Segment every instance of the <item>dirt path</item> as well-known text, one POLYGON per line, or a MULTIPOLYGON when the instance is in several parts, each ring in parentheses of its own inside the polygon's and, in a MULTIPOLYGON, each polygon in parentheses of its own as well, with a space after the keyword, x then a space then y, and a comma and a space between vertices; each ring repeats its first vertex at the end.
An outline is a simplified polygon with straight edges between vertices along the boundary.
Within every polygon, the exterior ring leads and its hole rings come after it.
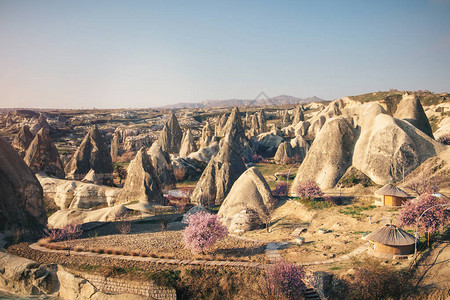
POLYGON ((441 238, 437 247, 431 251, 430 255, 423 261, 418 264, 416 273, 417 279, 417 285, 423 287, 429 287, 434 289, 445 290, 450 289, 450 231, 446 235, 441 238))

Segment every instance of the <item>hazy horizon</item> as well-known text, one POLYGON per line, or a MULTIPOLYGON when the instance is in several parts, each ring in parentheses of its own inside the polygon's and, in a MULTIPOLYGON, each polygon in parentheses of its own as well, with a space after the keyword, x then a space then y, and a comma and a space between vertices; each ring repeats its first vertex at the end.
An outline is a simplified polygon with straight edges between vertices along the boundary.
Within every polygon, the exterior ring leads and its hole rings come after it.
POLYGON ((162 3, 154 1, 10 1, 0 0, 0 108, 149 108, 184 102, 200 102, 206 100, 253 99, 263 90, 270 98, 283 94, 301 98, 316 96, 328 100, 394 88, 400 90, 429 90, 437 93, 448 92, 450 79, 450 1, 444 0, 362 2, 358 1, 247 1, 243 3, 239 1, 216 2, 204 1, 162 3))

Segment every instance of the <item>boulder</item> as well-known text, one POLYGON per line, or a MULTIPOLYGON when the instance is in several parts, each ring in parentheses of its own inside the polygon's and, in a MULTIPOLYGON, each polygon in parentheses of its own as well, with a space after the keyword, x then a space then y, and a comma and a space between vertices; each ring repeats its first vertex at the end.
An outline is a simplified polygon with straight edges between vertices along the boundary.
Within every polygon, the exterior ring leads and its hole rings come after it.
POLYGON ((183 134, 181 128, 175 115, 173 112, 171 112, 167 122, 165 124, 161 132, 158 140, 158 144, 162 147, 163 151, 164 151, 170 154, 174 153, 178 154, 180 150, 182 137, 183 134))
POLYGON ((419 100, 414 94, 410 95, 406 93, 402 95, 402 99, 398 105, 396 111, 394 115, 395 118, 400 119, 407 121, 426 134, 434 139, 431 127, 429 121, 419 100))
POLYGON ((235 181, 246 169, 246 167, 239 153, 233 148, 230 134, 227 134, 222 145, 217 155, 211 159, 202 174, 191 196, 191 202, 198 205, 210 206, 213 205, 218 205, 222 203, 235 181))
POLYGON ((24 125, 26 126, 22 126, 20 130, 14 139, 11 144, 14 149, 19 153, 19 156, 23 158, 25 155, 25 153, 31 143, 33 139, 33 135, 30 131, 28 126, 24 125))
POLYGON ((28 166, 7 141, 0 137, 0 231, 8 230, 16 228, 20 229, 24 238, 40 236, 43 229, 47 222, 47 216, 43 201, 43 192, 40 184, 36 177, 28 166))
POLYGON ((197 147, 194 140, 194 136, 192 134, 190 129, 188 129, 184 134, 182 140, 181 148, 180 149, 180 153, 179 153, 181 157, 185 157, 189 155, 190 153, 195 152, 197 151, 197 147))
POLYGON ((0 251, 0 286, 1 290, 5 290, 16 294, 34 296, 51 294, 57 286, 57 279, 49 265, 41 265, 35 261, 17 256, 12 254, 0 251))
POLYGON ((88 132, 72 158, 66 166, 65 169, 66 174, 69 179, 81 180, 92 168, 98 176, 109 177, 112 175, 113 171, 112 161, 110 153, 99 130, 94 126, 88 132))
POLYGON ((24 160, 34 173, 38 172, 43 171, 49 175, 54 176, 58 178, 65 178, 64 169, 58 151, 54 145, 51 138, 49 134, 49 130, 43 127, 36 135, 25 153, 24 160))
POLYGON ((159 178, 161 184, 163 189, 170 189, 175 188, 176 183, 176 179, 173 168, 171 162, 169 154, 163 151, 161 147, 158 143, 154 143, 147 152, 150 157, 151 162, 154 169, 159 178))
POLYGON ((161 184, 153 166, 150 158, 145 151, 142 149, 138 151, 135 157, 130 163, 127 169, 127 177, 124 186, 116 199, 116 203, 126 203, 136 201, 148 204, 161 204, 165 203, 161 188, 161 184))
POLYGON ((233 232, 240 232, 250 230, 259 227, 263 224, 274 208, 276 203, 271 193, 270 188, 261 173, 256 167, 252 167, 244 172, 236 181, 219 209, 218 215, 222 218, 222 222, 233 232))
POLYGON ((351 123, 347 118, 341 117, 329 119, 319 132, 312 144, 310 149, 298 170, 292 186, 292 194, 295 194, 296 188, 299 183, 310 179, 316 181, 322 189, 326 189, 334 187, 341 177, 352 163, 352 157, 353 147, 356 140, 355 131, 351 123))

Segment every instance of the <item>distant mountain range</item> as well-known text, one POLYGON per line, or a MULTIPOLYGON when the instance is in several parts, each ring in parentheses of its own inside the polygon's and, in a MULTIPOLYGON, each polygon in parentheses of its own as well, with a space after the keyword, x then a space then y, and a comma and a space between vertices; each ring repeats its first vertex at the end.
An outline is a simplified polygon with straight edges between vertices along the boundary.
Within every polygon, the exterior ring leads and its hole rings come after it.
POLYGON ((218 107, 241 106, 258 106, 279 105, 283 105, 303 103, 309 103, 314 102, 327 101, 316 96, 305 98, 299 98, 287 95, 281 95, 276 97, 268 98, 259 98, 251 100, 239 99, 217 100, 206 100, 201 102, 195 103, 179 103, 171 105, 167 105, 160 107, 163 108, 177 109, 180 108, 195 108, 218 107))

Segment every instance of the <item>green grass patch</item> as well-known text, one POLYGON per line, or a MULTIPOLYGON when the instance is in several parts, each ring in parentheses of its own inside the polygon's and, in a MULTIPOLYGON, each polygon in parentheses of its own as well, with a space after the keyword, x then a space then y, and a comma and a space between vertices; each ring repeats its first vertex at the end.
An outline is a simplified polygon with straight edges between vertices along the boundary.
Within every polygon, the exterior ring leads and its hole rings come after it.
POLYGON ((364 211, 368 211, 373 209, 377 206, 373 205, 364 206, 360 206, 354 205, 356 206, 345 207, 339 210, 339 214, 340 213, 351 216, 352 217, 357 218, 361 217, 361 216, 364 211))
POLYGON ((319 198, 312 199, 305 197, 307 198, 293 198, 293 200, 303 204, 304 205, 309 209, 312 210, 318 210, 332 207, 332 204, 323 200, 319 198))

